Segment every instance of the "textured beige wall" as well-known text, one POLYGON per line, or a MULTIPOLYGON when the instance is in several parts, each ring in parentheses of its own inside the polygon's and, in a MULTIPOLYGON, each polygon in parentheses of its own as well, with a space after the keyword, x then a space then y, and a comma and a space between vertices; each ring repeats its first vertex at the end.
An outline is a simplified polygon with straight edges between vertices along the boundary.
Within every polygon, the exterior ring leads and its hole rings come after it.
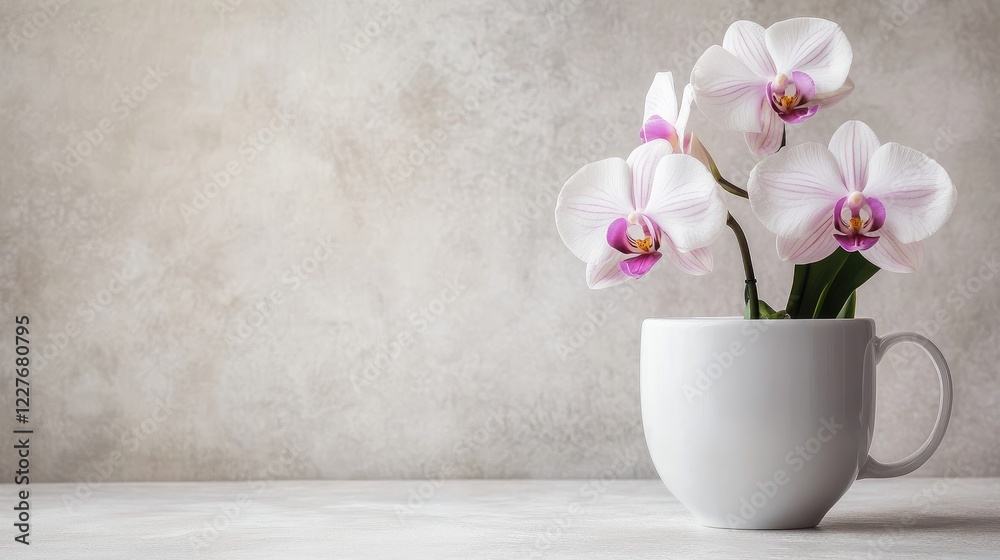
MULTIPOLYGON (((742 284, 737 250, 728 236, 715 245, 717 270, 706 278, 687 277, 667 266, 629 288, 591 293, 579 262, 561 245, 552 220, 554 197, 564 180, 586 161, 627 154, 636 143, 643 95, 656 70, 688 75, 695 57, 739 17, 768 23, 797 15, 818 15, 841 22, 855 49, 855 94, 789 135, 790 142, 826 141, 844 119, 862 118, 883 138, 931 152, 949 170, 961 194, 953 220, 927 243, 927 265, 918 275, 881 274, 860 292, 859 314, 876 317, 881 332, 911 328, 930 334, 952 362, 956 383, 956 409, 948 438, 920 474, 1000 475, 1000 327, 999 278, 980 264, 1000 259, 999 121, 1000 7, 997 3, 888 0, 877 2, 599 2, 586 0, 469 2, 339 1, 71 2, 47 16, 44 2, 30 0, 0 7, 0 108, 4 133, 0 138, 0 316, 10 342, 13 314, 31 314, 35 355, 32 410, 37 446, 33 480, 202 480, 267 476, 308 478, 588 477, 615 467, 627 476, 654 477, 639 426, 637 367, 639 322, 646 316, 732 315, 740 308, 742 284)), ((903 457, 920 444, 933 421, 936 387, 931 366, 911 354, 882 367, 875 452, 879 458, 903 457)), ((731 201, 749 232, 764 298, 780 304, 792 269, 776 261, 772 236, 752 220, 746 203, 731 201)), ((742 182, 753 162, 739 136, 715 129, 699 114, 695 121, 726 174, 742 182)), ((11 347, 4 343, 2 383, 11 388, 11 347)), ((12 428, 8 388, 0 428, 12 428)), ((13 453, 0 453, 0 470, 11 472, 13 453)))

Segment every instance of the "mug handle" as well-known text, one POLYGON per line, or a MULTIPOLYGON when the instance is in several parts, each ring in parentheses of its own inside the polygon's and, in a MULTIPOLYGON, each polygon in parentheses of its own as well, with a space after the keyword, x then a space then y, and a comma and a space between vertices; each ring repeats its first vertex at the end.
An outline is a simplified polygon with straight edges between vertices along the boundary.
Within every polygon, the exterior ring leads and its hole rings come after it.
POLYGON ((953 386, 950 371, 946 361, 940 350, 927 338, 916 333, 905 332, 891 334, 881 338, 876 337, 874 342, 875 364, 877 365, 891 347, 899 343, 908 342, 920 346, 933 362, 940 380, 940 395, 938 415, 931 433, 921 447, 908 457, 899 461, 887 463, 880 463, 869 454, 858 475, 858 479, 897 477, 911 473, 925 463, 936 450, 944 437, 950 419, 953 400, 953 386))

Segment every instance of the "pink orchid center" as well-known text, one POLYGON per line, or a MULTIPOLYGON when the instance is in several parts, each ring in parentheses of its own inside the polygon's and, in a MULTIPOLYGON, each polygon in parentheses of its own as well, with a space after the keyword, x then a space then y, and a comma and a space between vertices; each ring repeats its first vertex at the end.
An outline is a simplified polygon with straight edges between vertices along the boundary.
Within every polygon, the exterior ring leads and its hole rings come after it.
POLYGON ((790 124, 795 124, 812 116, 818 109, 818 105, 809 102, 815 97, 816 91, 815 84, 810 76, 803 72, 794 71, 790 76, 780 72, 766 87, 771 106, 781 119, 790 124))
POLYGON ((772 83, 772 101, 778 109, 786 113, 790 112, 798 105, 799 99, 798 91, 795 83, 791 81, 783 74, 779 74, 772 83))
POLYGON ((612 248, 628 256, 618 264, 622 272, 633 278, 639 278, 649 271, 662 255, 658 250, 660 245, 659 237, 660 229, 651 219, 639 212, 632 212, 625 218, 618 218, 611 223, 607 231, 607 241, 612 248))
POLYGON ((679 139, 677 131, 673 124, 663 118, 659 115, 654 115, 648 118, 640 130, 639 136, 643 143, 658 139, 663 139, 668 141, 673 147, 675 152, 679 151, 679 139))
POLYGON ((626 219, 628 225, 625 231, 630 250, 621 252, 631 252, 648 253, 656 251, 659 246, 659 242, 657 233, 659 228, 650 219, 639 212, 631 212, 626 219))
POLYGON ((839 201, 834 208, 834 226, 836 231, 834 235, 841 246, 848 251, 864 251, 875 245, 878 241, 878 235, 873 235, 883 226, 886 216, 884 206, 875 198, 865 196, 862 192, 854 191, 839 201))

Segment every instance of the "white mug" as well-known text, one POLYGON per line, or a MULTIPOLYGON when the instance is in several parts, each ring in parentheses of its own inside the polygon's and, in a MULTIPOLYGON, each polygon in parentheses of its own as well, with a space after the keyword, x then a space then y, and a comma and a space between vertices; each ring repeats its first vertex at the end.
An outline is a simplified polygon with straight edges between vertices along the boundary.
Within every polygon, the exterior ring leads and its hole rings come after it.
POLYGON ((877 337, 872 319, 746 320, 739 318, 688 318, 684 319, 647 319, 642 325, 640 375, 642 419, 647 445, 657 472, 671 493, 705 526, 725 528, 770 529, 815 527, 856 479, 902 476, 918 468, 935 452, 945 433, 952 408, 952 381, 946 361, 937 347, 923 336, 909 332, 877 337), (940 377, 940 402, 937 420, 930 436, 916 452, 899 462, 881 463, 869 455, 874 427, 876 366, 891 346, 901 342, 912 342, 927 351, 940 377))

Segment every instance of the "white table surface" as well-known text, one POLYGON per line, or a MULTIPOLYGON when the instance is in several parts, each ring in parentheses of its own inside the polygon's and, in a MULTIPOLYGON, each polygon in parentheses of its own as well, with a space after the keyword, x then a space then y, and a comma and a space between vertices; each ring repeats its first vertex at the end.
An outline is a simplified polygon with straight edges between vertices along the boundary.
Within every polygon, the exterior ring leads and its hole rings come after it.
POLYGON ((353 558, 741 558, 1000 558, 1000 479, 960 479, 906 478, 859 481, 816 529, 789 531, 742 531, 711 529, 700 526, 657 480, 569 481, 407 481, 315 481, 195 483, 103 483, 88 496, 86 487, 69 484, 31 484, 31 546, 15 544, 11 516, 16 486, 0 485, 3 525, 0 558, 74 559, 79 558, 123 559, 196 558, 249 559, 353 558))

